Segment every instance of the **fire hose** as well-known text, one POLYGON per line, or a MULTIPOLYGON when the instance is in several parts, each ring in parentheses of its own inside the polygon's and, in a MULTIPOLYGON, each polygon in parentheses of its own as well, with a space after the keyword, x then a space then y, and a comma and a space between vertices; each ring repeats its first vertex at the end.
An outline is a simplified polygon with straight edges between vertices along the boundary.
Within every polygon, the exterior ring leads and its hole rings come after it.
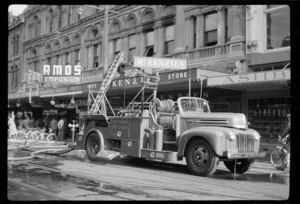
POLYGON ((11 150, 22 149, 30 151, 35 151, 31 153, 30 156, 22 157, 18 158, 8 157, 8 161, 14 161, 25 160, 34 159, 36 156, 36 154, 42 153, 54 155, 64 154, 69 152, 75 149, 73 148, 68 148, 68 146, 69 145, 63 146, 50 146, 46 147, 47 149, 42 149, 37 151, 33 150, 33 148, 36 149, 36 148, 40 149, 41 148, 46 148, 44 147, 46 146, 32 146, 27 145, 18 147, 12 148, 7 149, 10 151, 11 150), (59 149, 57 148, 67 148, 67 149, 59 149))
POLYGON ((75 128, 78 127, 78 124, 75 125, 75 121, 73 119, 73 125, 71 124, 67 125, 71 128, 72 128, 73 135, 72 136, 72 142, 67 144, 68 145, 52 146, 29 146, 28 143, 23 146, 18 147, 14 147, 8 148, 8 151, 20 149, 22 149, 30 151, 35 151, 31 153, 30 156, 22 157, 18 158, 8 157, 8 161, 14 161, 25 160, 34 159, 36 156, 36 154, 42 153, 54 155, 64 154, 74 150, 74 144, 75 128), (36 149, 42 149, 37 151, 36 150, 36 149), (60 149, 63 148, 65 149, 60 149))

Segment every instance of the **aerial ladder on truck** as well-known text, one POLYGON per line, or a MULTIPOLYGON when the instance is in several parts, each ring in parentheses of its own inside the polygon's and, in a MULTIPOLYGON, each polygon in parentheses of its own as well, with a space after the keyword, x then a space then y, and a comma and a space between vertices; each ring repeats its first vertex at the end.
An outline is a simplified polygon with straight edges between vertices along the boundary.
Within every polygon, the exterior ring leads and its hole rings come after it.
POLYGON ((88 112, 90 114, 98 114, 98 113, 106 116, 107 114, 105 102, 107 102, 111 109, 113 108, 110 105, 106 96, 106 93, 108 89, 119 66, 124 60, 123 55, 123 53, 119 53, 116 57, 111 66, 108 70, 106 75, 103 81, 99 90, 96 95, 96 97, 94 97, 93 93, 95 92, 91 91, 89 93, 89 97, 91 96, 93 100, 93 103, 91 107, 88 112))

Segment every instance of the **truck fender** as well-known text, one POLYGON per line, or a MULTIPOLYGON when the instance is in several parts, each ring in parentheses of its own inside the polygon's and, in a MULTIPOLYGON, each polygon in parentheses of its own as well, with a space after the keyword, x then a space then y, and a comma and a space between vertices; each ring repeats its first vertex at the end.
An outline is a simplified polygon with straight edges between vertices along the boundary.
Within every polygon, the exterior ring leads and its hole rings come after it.
POLYGON ((197 127, 196 128, 192 128, 187 130, 183 132, 179 138, 178 145, 178 156, 184 156, 185 150, 189 141, 196 138, 202 138, 206 140, 210 145, 214 151, 217 155, 222 156, 226 148, 226 142, 225 144, 226 137, 223 131, 218 130, 209 128, 199 127, 201 128, 197 127))
POLYGON ((86 134, 84 144, 84 149, 86 149, 86 142, 89 135, 89 134, 94 133, 96 133, 98 135, 100 142, 100 150, 103 150, 104 148, 104 139, 102 133, 101 134, 100 130, 93 128, 89 130, 86 134))

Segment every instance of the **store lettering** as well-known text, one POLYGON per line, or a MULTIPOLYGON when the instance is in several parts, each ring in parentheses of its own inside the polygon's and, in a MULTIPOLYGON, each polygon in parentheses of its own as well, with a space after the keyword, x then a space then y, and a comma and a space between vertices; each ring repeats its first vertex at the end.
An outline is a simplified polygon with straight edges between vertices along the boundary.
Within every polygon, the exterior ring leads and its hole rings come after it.
POLYGON ((38 80, 36 81, 42 82, 43 76, 42 74, 31 70, 28 70, 28 77, 27 75, 28 81, 33 81, 38 80))
MULTIPOLYGON (((112 85, 110 86, 115 87, 119 87, 124 86, 135 85, 139 84, 139 80, 141 82, 143 82, 143 78, 130 78, 128 79, 124 79, 116 80, 112 81, 112 85)), ((150 79, 148 78, 145 80, 149 81, 150 79)))
MULTIPOLYGON (((176 100, 180 97, 187 96, 190 94, 186 93, 186 94, 179 93, 177 94, 173 95, 175 94, 161 95, 159 96, 160 100, 165 100, 169 99, 177 101, 176 100)), ((199 92, 195 92, 191 94, 193 98, 194 97, 200 97, 200 96, 199 92)), ((208 92, 203 92, 202 94, 202 98, 207 99, 208 97, 208 92)))
POLYGON ((53 65, 52 70, 50 65, 44 65, 43 68, 43 75, 57 75, 59 76, 64 75, 68 76, 72 75, 72 71, 73 73, 73 75, 81 75, 81 66, 79 65, 75 65, 73 68, 73 70, 71 65, 65 65, 63 70, 63 66, 61 65, 53 65))
POLYGON ((187 78, 187 72, 182 72, 184 73, 176 73, 168 74, 168 80, 175 79, 183 78, 187 78))
POLYGON ((187 65, 186 64, 186 60, 184 59, 174 59, 162 58, 144 57, 136 57, 135 55, 134 60, 134 67, 138 67, 161 68, 169 68, 182 69, 186 69, 187 65))
POLYGON ((81 86, 73 86, 69 88, 71 92, 72 91, 80 91, 81 90, 81 86))
POLYGON ((246 82, 263 81, 272 80, 287 79, 288 77, 286 72, 284 71, 278 71, 274 72, 265 72, 261 73, 249 74, 230 76, 225 77, 225 78, 222 84, 239 83, 246 82))

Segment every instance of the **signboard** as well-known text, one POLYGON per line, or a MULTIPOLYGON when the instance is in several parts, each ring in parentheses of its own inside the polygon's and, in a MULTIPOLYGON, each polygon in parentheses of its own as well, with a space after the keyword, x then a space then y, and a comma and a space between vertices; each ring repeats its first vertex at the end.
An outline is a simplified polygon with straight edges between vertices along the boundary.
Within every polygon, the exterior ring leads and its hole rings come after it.
POLYGON ((247 83, 264 82, 282 80, 289 80, 290 78, 290 71, 291 70, 288 69, 284 70, 278 70, 262 72, 258 72, 245 74, 237 75, 229 75, 220 77, 216 77, 208 78, 207 82, 207 86, 217 86, 233 84, 243 84, 247 83))
POLYGON ((63 83, 80 83, 81 81, 81 67, 80 65, 76 65, 72 67, 71 65, 64 65, 66 66, 58 65, 53 65, 52 67, 49 65, 44 65, 43 68, 44 81, 46 82, 63 83))
POLYGON ((134 62, 133 66, 135 67, 148 68, 152 68, 171 69, 187 69, 187 60, 185 59, 181 59, 163 58, 143 57, 140 57, 134 56, 134 62))
POLYGON ((29 82, 31 81, 35 81, 42 82, 43 80, 43 75, 40 73, 30 70, 28 70, 28 73, 27 78, 29 82))

